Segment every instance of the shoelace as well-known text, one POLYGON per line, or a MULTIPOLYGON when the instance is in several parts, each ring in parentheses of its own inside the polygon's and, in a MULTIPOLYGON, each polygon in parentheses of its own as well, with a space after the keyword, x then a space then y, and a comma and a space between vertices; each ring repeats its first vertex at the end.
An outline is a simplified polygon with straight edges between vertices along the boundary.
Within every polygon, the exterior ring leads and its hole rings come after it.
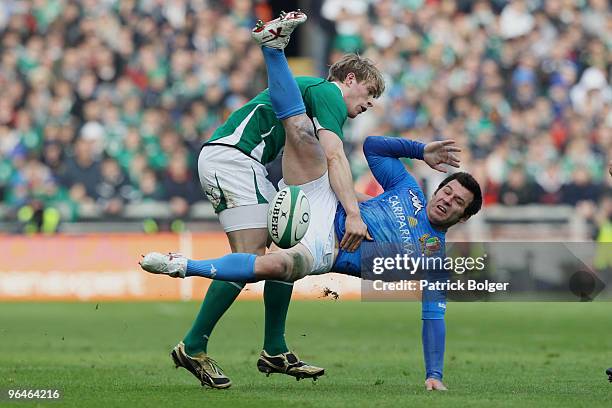
POLYGON ((212 358, 207 356, 202 363, 206 363, 213 371, 219 375, 224 375, 222 367, 212 358))

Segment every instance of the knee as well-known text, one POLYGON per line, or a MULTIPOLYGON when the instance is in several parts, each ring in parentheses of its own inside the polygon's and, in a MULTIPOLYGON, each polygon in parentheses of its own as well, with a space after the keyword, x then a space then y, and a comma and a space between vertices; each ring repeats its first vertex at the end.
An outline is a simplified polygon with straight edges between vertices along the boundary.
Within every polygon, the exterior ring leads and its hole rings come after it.
POLYGON ((291 277, 292 262, 290 256, 279 252, 271 254, 262 257, 258 257, 255 267, 257 276, 262 279, 269 279, 287 281, 292 282, 291 277))
POLYGON ((303 253, 293 250, 288 251, 280 250, 261 257, 257 257, 255 264, 255 272, 258 280, 278 280, 288 282, 293 282, 302 278, 310 273, 312 265, 312 261, 303 253))
POLYGON ((283 278, 284 275, 287 267, 287 263, 283 256, 275 256, 271 261, 270 263, 269 270, 273 276, 277 277, 278 278, 283 278))
POLYGON ((293 282, 297 280, 301 277, 299 264, 300 266, 302 264, 301 259, 299 254, 294 253, 290 254, 284 253, 275 260, 274 268, 277 279, 287 282, 293 282))

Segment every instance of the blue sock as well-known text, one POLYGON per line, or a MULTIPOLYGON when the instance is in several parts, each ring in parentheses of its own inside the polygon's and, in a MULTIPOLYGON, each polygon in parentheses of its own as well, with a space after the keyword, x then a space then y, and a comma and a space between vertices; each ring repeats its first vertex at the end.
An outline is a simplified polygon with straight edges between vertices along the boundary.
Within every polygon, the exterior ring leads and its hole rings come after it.
POLYGON ((256 255, 243 253, 232 253, 217 259, 203 260, 188 260, 187 264, 186 277, 195 276, 200 276, 217 280, 229 281, 250 282, 255 281, 255 271, 254 267, 255 263, 256 255))
POLYGON ((262 50, 268 74, 268 85, 273 109, 278 119, 282 120, 294 116, 307 112, 306 111, 301 93, 290 69, 283 50, 276 49, 263 46, 262 50))

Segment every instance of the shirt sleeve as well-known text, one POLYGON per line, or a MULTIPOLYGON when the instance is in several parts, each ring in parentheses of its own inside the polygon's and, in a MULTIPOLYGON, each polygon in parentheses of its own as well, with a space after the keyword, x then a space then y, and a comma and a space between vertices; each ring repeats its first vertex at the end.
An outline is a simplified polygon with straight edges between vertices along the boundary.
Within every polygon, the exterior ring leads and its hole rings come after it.
POLYGON ((414 188, 420 191, 420 187, 414 178, 405 168, 399 158, 410 158, 423 160, 425 144, 415 141, 396 137, 370 136, 365 139, 363 148, 366 159, 371 170, 375 178, 381 185, 385 191, 404 186, 408 188, 414 188))
POLYGON ((310 86, 304 93, 304 101, 308 112, 314 124, 316 133, 322 129, 326 129, 336 134, 343 140, 344 136, 342 128, 347 117, 346 106, 338 89, 329 88, 337 86, 326 82, 323 82, 317 85, 310 86))
POLYGON ((433 378, 442 380, 443 376, 444 357, 445 347, 445 336, 446 332, 444 319, 423 319, 422 334, 422 339, 424 358, 426 373, 426 378, 433 378))

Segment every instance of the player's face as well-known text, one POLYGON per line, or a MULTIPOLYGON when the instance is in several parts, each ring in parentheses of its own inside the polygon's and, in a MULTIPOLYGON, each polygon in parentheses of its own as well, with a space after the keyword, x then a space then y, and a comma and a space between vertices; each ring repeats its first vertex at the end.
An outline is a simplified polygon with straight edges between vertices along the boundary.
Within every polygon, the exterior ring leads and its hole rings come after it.
POLYGON ((369 108, 373 107, 373 103, 374 99, 371 93, 371 87, 369 83, 365 81, 358 82, 353 74, 350 72, 344 82, 344 100, 346 104, 349 118, 354 118, 365 111, 369 108))
POLYGON ((432 225, 447 228, 459 222, 464 222, 467 218, 463 216, 466 208, 473 200, 473 194, 456 180, 452 180, 437 191, 427 205, 427 212, 428 218, 432 225))

